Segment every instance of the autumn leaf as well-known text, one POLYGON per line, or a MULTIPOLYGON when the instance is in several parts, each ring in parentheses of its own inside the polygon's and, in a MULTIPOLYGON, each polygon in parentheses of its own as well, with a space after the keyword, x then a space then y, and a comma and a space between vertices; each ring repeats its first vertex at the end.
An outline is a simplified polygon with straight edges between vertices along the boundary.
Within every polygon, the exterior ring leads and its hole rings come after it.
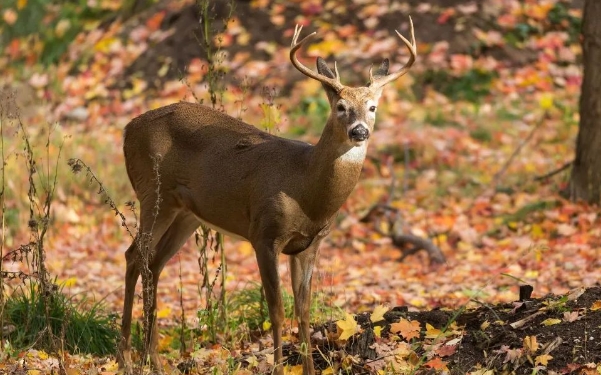
POLYGON ((446 362, 442 361, 439 357, 436 357, 424 363, 424 365, 430 368, 438 370, 447 370, 446 362))
POLYGON ((381 337, 382 326, 381 328, 381 326, 377 326, 373 328, 374 335, 379 338, 381 337))
POLYGON ((384 315, 388 310, 388 308, 382 305, 377 305, 370 317, 371 322, 374 323, 384 320, 384 315))
POLYGON ((457 345, 445 345, 447 344, 443 345, 434 352, 439 356, 442 357, 453 355, 456 351, 457 347, 457 345))
POLYGON ((561 320, 556 318, 550 318, 543 320, 541 323, 542 325, 547 326, 553 325, 561 323, 561 320))
POLYGON ((284 370, 284 374, 287 375, 302 375, 303 373, 302 365, 297 365, 293 366, 285 366, 284 370))
POLYGON ((601 300, 597 300, 592 304, 590 309, 591 311, 595 311, 601 309, 601 300))
POLYGON ((391 324, 390 329, 392 333, 398 333, 402 336, 408 341, 412 339, 412 338, 416 338, 420 336, 420 329, 421 329, 419 321, 410 321, 406 319, 401 318, 399 322, 391 324))
POLYGON ((345 315, 345 319, 337 321, 337 325, 340 331, 339 340, 346 340, 356 333, 358 330, 358 326, 355 320, 353 315, 346 313, 345 315))
POLYGON ((443 332, 441 330, 437 329, 428 323, 426 323, 426 338, 435 339, 443 335, 443 332))
POLYGON ((563 316, 563 320, 566 322, 573 322, 578 320, 581 319, 578 312, 577 311, 574 311, 570 312, 564 312, 563 316))
POLYGON ((535 365, 539 364, 545 366, 547 366, 548 361, 552 359, 553 358, 551 355, 547 354, 543 354, 538 356, 535 358, 535 365))
POLYGON ((171 308, 169 307, 165 307, 157 311, 156 316, 159 318, 165 318, 170 316, 171 312, 171 308))
POLYGON ((523 348, 529 352, 534 353, 538 350, 539 344, 538 344, 536 336, 525 336, 523 340, 523 348))

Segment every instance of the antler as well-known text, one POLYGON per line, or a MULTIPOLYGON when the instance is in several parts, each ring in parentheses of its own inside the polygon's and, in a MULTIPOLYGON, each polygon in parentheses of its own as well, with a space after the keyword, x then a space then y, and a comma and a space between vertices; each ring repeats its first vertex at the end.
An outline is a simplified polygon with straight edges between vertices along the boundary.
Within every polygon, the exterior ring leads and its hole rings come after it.
POLYGON ((338 93, 344 88, 340 81, 338 72, 335 64, 335 78, 330 78, 315 72, 307 67, 300 63, 296 56, 296 53, 300 48, 308 39, 316 34, 316 31, 304 37, 299 43, 297 41, 303 26, 296 25, 294 35, 292 41, 290 53, 290 59, 292 63, 299 71, 305 75, 331 87, 338 93))
POLYGON ((409 17, 411 33, 411 43, 396 30, 395 31, 400 38, 401 38, 408 49, 410 53, 410 59, 399 71, 385 76, 374 78, 372 74, 372 69, 369 70, 370 82, 369 89, 376 90, 406 74, 415 61, 417 53, 416 48, 416 44, 414 34, 414 29, 411 17, 409 17))

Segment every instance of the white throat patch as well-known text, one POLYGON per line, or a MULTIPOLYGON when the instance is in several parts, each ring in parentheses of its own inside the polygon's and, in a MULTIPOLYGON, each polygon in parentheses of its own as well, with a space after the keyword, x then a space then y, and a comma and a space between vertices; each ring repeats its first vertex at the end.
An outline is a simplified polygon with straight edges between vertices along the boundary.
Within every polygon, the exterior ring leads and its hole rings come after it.
POLYGON ((355 163, 362 164, 366 156, 367 142, 364 141, 360 146, 351 147, 348 151, 340 156, 339 159, 341 162, 350 163, 355 163))

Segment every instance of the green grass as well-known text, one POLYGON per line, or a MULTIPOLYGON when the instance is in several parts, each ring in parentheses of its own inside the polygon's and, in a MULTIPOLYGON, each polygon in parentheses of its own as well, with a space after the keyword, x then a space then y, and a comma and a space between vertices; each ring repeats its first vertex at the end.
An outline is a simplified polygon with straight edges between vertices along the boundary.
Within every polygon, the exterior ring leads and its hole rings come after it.
POLYGON ((7 298, 5 309, 5 322, 15 327, 14 331, 6 337, 13 348, 27 348, 31 347, 44 350, 51 350, 57 341, 63 343, 58 347, 63 347, 71 353, 84 353, 98 355, 115 354, 119 333, 114 322, 114 318, 104 313, 102 302, 93 302, 84 297, 80 301, 76 301, 74 297, 67 296, 61 286, 56 290, 48 292, 44 298, 38 284, 34 281, 29 281, 7 298))

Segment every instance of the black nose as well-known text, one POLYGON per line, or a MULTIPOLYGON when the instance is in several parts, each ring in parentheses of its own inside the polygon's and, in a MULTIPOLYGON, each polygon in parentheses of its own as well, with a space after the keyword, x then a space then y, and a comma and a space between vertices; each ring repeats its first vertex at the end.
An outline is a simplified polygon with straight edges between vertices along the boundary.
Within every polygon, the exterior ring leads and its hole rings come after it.
POLYGON ((349 138, 354 141, 363 141, 369 138, 369 131, 365 126, 361 125, 358 125, 349 131, 349 138))

